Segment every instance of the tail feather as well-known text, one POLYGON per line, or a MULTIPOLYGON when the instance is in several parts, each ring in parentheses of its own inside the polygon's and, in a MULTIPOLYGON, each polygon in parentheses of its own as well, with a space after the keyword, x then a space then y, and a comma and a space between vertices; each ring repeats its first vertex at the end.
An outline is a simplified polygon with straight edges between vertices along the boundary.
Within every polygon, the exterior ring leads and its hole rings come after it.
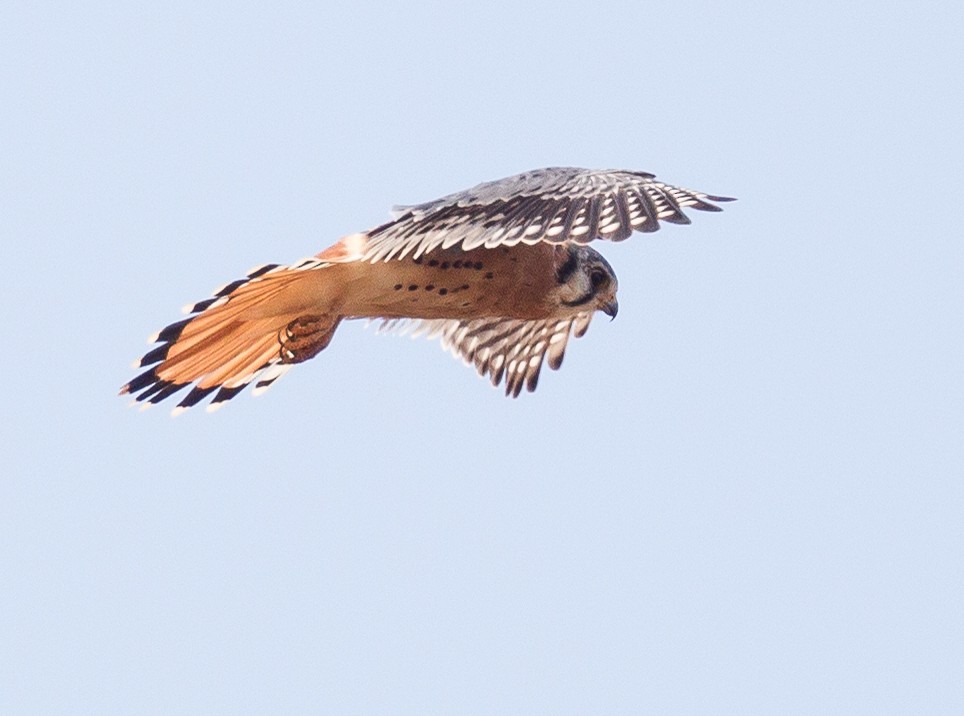
MULTIPOLYGON (((212 368, 198 384, 203 387, 221 385, 228 387, 235 387, 247 385, 254 377, 256 373, 265 368, 278 353, 278 347, 276 342, 267 342, 254 337, 265 334, 259 331, 251 333, 251 342, 248 348, 243 350, 233 357, 229 355, 219 357, 219 361, 209 361, 213 364, 221 362, 220 367, 212 368)), ((268 327, 268 335, 274 338, 268 327)))
POLYGON ((173 414, 182 412, 214 394, 209 409, 215 409, 238 394, 251 382, 256 381, 255 395, 264 392, 294 364, 311 358, 328 345, 341 317, 327 313, 332 293, 315 270, 329 267, 329 263, 313 257, 287 267, 269 263, 251 270, 245 278, 231 282, 216 291, 213 297, 189 306, 192 315, 167 326, 152 337, 152 341, 159 344, 147 352, 135 365, 146 369, 122 387, 120 393, 134 395, 134 402, 147 406, 165 400, 182 389, 193 386, 177 405, 173 414))
POLYGON ((286 373, 291 368, 291 364, 273 364, 260 373, 252 393, 255 396, 260 395, 270 388, 272 384, 286 373))

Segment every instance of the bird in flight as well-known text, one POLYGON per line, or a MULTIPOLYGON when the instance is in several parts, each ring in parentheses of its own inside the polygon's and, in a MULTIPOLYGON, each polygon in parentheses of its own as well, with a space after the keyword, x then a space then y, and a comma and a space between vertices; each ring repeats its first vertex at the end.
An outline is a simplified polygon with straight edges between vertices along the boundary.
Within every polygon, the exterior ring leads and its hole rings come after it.
POLYGON ((192 386, 173 411, 176 415, 213 394, 208 410, 215 410, 254 382, 254 394, 262 393, 295 364, 310 360, 327 347, 342 320, 360 318, 381 320, 383 328, 441 338, 442 345, 515 398, 524 388, 534 392, 544 360, 554 370, 560 367, 570 335, 583 336, 596 310, 615 318, 617 311, 617 278, 608 261, 588 244, 596 239, 622 241, 635 232, 656 232, 661 222, 690 224, 683 208, 720 212, 715 203, 733 200, 665 184, 646 172, 548 167, 493 181, 423 204, 394 208, 392 220, 363 233, 351 234, 316 255, 288 265, 265 264, 215 291, 212 297, 184 308, 188 317, 164 328, 149 340, 158 344, 134 365, 146 369, 120 389, 146 408, 192 386))

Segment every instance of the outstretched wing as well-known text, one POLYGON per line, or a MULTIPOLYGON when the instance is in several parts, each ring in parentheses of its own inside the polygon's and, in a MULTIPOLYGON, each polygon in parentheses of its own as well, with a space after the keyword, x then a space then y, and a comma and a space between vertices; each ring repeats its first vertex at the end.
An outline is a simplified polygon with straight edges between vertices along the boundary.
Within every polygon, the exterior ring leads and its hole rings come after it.
POLYGON ((561 367, 570 334, 578 338, 584 335, 591 321, 592 312, 585 312, 567 318, 529 321, 497 318, 462 321, 453 319, 423 320, 392 319, 384 321, 379 330, 440 339, 442 347, 463 360, 468 365, 473 365, 481 376, 490 378, 493 386, 498 386, 504 379, 506 396, 518 397, 524 386, 530 393, 536 389, 542 365, 546 358, 551 369, 556 370, 561 367))
POLYGON ((542 169, 487 183, 427 203, 394 209, 395 219, 368 232, 368 243, 362 260, 376 261, 402 258, 410 253, 416 257, 431 250, 459 245, 466 251, 483 245, 487 248, 544 242, 561 243, 572 241, 587 243, 597 238, 618 241, 628 238, 632 233, 657 231, 660 221, 687 225, 691 220, 681 211, 687 207, 704 211, 722 211, 713 202, 732 201, 727 197, 709 195, 659 182, 650 173, 616 170, 590 170, 564 167, 542 169))

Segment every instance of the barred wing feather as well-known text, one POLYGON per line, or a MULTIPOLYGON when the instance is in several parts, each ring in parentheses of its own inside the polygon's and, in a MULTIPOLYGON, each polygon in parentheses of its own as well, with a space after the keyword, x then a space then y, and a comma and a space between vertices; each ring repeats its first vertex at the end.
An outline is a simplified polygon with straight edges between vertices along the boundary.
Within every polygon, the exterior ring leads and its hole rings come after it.
POLYGON ((524 386, 530 393, 536 389, 543 362, 547 359, 550 369, 557 370, 561 367, 570 335, 581 338, 588 328, 593 314, 586 312, 567 318, 530 321, 498 318, 484 318, 465 321, 444 319, 430 320, 389 319, 382 322, 378 332, 389 332, 440 339, 442 347, 475 368, 481 376, 489 378, 493 386, 497 386, 504 381, 506 395, 518 398, 524 386))
POLYGON ((681 224, 691 223, 682 210, 721 211, 714 203, 733 200, 662 183, 649 173, 617 170, 598 171, 575 168, 547 168, 528 172, 511 177, 481 184, 471 189, 418 205, 397 207, 393 211, 395 219, 368 232, 369 240, 363 260, 375 261, 395 259, 459 245, 466 250, 482 246, 489 248, 544 242, 561 243, 572 241, 587 243, 595 239, 622 241, 635 232, 658 231, 660 221, 681 224))

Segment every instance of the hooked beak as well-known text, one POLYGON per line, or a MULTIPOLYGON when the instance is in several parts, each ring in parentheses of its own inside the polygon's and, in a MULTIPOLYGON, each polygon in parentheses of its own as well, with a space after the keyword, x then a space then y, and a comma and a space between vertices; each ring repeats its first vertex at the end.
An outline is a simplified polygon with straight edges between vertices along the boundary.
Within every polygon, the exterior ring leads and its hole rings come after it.
POLYGON ((610 302, 603 304, 600 309, 607 315, 610 316, 611 320, 615 318, 618 312, 618 302, 614 297, 610 302))

